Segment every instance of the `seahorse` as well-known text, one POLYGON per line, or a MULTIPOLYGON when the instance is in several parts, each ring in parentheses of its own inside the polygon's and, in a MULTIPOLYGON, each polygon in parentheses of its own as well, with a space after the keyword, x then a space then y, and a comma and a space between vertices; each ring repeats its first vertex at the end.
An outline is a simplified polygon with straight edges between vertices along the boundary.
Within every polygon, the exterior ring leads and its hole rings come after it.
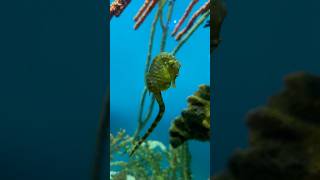
POLYGON ((180 66, 181 66, 177 59, 171 54, 166 52, 162 52, 155 57, 146 75, 146 82, 147 88, 154 96, 157 102, 159 107, 159 111, 155 119, 150 127, 141 139, 137 143, 133 148, 133 149, 130 153, 130 158, 138 148, 147 138, 153 131, 162 118, 165 111, 165 104, 164 104, 161 92, 167 90, 170 86, 175 87, 175 80, 179 74, 180 66))

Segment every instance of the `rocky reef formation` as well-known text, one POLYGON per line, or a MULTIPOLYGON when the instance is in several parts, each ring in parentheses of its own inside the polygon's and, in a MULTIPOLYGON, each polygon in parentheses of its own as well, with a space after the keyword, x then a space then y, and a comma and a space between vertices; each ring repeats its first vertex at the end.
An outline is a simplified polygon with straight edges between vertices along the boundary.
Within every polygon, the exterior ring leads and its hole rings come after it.
POLYGON ((213 178, 216 180, 316 180, 320 179, 320 78, 306 73, 297 73, 285 77, 285 84, 286 88, 278 94, 270 98, 266 106, 253 111, 248 115, 247 122, 250 134, 250 146, 248 149, 236 152, 230 160, 228 170, 223 175, 213 178))
POLYGON ((188 140, 193 139, 204 141, 210 141, 210 87, 206 85, 200 85, 199 90, 195 92, 192 96, 188 97, 188 108, 182 111, 181 116, 177 117, 173 122, 170 128, 170 144, 175 148, 179 146, 188 140))

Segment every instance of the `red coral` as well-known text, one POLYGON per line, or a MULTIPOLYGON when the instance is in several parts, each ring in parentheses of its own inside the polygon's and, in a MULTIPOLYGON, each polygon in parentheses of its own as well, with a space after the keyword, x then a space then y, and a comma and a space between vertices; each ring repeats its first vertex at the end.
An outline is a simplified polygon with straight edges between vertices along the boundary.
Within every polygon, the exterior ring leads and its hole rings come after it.
MULTIPOLYGON (((195 19, 204 13, 208 10, 210 9, 210 0, 208 0, 205 4, 198 9, 192 16, 188 23, 184 29, 180 31, 176 37, 176 40, 180 40, 183 35, 191 28, 194 23, 195 19)), ((190 9, 190 5, 194 2, 191 2, 191 3, 186 10, 184 16, 180 19, 179 23, 178 22, 178 28, 173 31, 172 35, 174 36, 176 33, 176 32, 181 25, 179 25, 179 24, 180 23, 182 24, 186 17, 184 17, 187 13, 187 16, 190 12, 192 7, 190 9), (183 21, 181 22, 180 21, 183 21)))
POLYGON ((192 0, 185 11, 183 15, 175 27, 171 35, 174 36, 175 36, 175 35, 178 31, 181 26, 190 13, 195 4, 200 0, 192 0))
POLYGON ((143 4, 134 18, 134 19, 136 22, 135 26, 134 24, 134 29, 138 29, 140 25, 144 22, 145 19, 150 13, 155 6, 158 1, 159 0, 145 0, 144 4, 143 4))
POLYGON ((131 1, 132 0, 114 0, 110 6, 110 21, 113 16, 119 17, 120 15, 128 5, 131 1))

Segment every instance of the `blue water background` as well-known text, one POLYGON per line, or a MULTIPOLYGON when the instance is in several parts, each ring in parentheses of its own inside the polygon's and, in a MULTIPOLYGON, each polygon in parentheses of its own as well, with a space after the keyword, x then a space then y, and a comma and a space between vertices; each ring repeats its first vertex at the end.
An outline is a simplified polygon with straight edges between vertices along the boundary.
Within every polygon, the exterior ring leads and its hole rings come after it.
MULTIPOLYGON (((129 134, 133 134, 137 126, 137 120, 140 100, 144 85, 144 73, 149 40, 150 29, 157 7, 152 12, 138 30, 133 30, 134 23, 133 18, 140 7, 142 2, 137 2, 133 1, 119 18, 113 18, 110 24, 110 100, 111 132, 115 133, 121 129, 126 129, 129 134)), ((200 27, 188 41, 179 51, 176 56, 182 65, 180 74, 176 81, 177 88, 171 88, 162 94, 166 105, 166 111, 163 118, 157 127, 148 139, 158 140, 167 145, 169 144, 169 129, 171 122, 175 117, 179 116, 182 110, 187 107, 187 103, 186 98, 195 92, 200 84, 210 84, 210 54, 209 50, 210 46, 210 32, 209 28, 200 27)), ((190 145, 190 149, 192 156, 192 168, 194 179, 199 180, 208 179, 210 171, 210 146, 209 142, 201 142, 191 141, 190 145)), ((171 32, 175 24, 182 15, 189 2, 190 1, 176 1, 171 22, 169 27, 171 32)), ((160 26, 157 26, 152 57, 158 54, 160 50, 161 30, 160 26)), ((166 51, 171 51, 178 44, 169 34, 166 47, 166 51)), ((142 133, 144 133, 154 118, 158 110, 157 104, 154 110, 154 115, 142 133)), ((195 10, 202 5, 205 1, 200 1, 194 9, 195 10)), ((146 104, 148 107, 149 101, 146 104)))

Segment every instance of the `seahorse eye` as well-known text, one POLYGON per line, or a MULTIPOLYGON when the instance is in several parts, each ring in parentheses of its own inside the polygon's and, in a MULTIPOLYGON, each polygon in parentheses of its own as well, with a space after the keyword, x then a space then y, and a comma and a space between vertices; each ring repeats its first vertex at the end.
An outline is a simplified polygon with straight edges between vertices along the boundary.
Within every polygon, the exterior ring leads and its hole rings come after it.
POLYGON ((181 65, 177 62, 179 61, 174 60, 170 60, 168 63, 170 68, 179 70, 180 66, 181 65))
POLYGON ((170 67, 174 67, 175 63, 175 60, 169 60, 168 63, 170 67))

